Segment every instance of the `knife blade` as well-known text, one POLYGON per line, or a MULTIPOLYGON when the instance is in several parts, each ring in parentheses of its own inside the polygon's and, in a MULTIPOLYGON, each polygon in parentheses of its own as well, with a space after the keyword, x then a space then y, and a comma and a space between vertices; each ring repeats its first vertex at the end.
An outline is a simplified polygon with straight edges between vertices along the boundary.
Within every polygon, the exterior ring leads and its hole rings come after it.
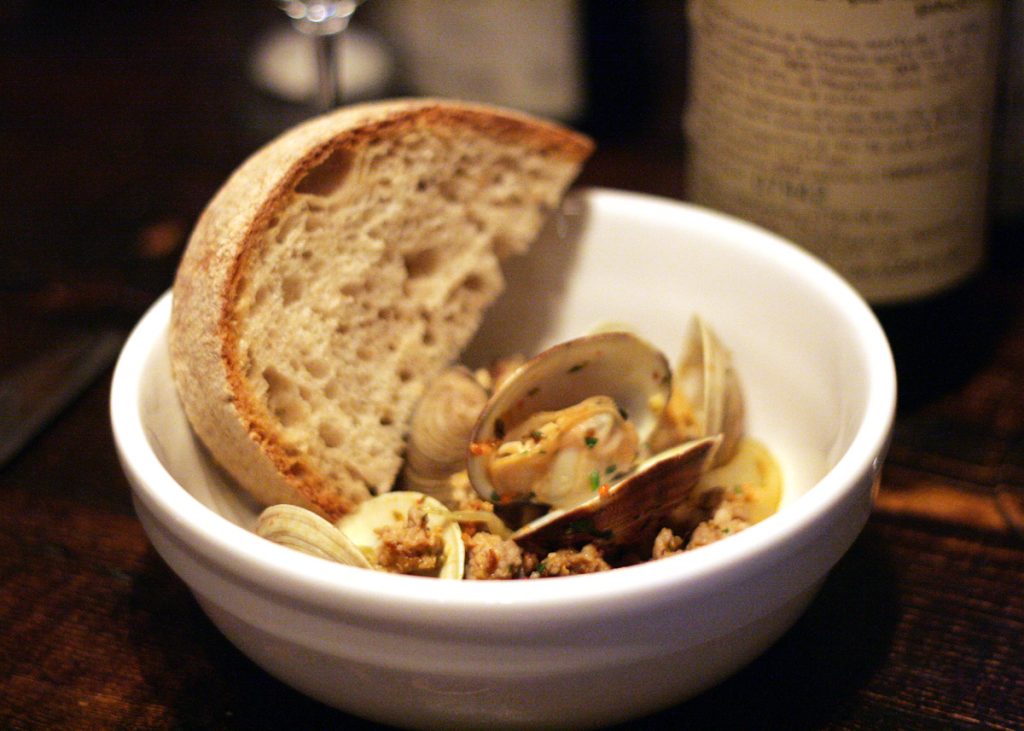
POLYGON ((49 347, 43 352, 0 376, 0 468, 4 467, 16 456, 64 410, 113 364, 127 335, 121 330, 102 328, 82 331, 49 347))

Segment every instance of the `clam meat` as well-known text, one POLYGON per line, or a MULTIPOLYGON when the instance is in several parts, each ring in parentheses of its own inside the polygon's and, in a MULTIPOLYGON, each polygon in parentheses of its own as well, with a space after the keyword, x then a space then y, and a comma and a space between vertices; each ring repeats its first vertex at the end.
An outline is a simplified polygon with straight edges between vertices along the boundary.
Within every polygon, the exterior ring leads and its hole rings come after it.
POLYGON ((671 391, 671 370, 663 354, 644 340, 628 332, 607 332, 575 339, 550 348, 521 366, 493 393, 481 413, 472 434, 467 459, 468 478, 481 498, 500 503, 525 501, 562 509, 573 507, 593 496, 605 482, 630 470, 645 454, 645 444, 671 391))
POLYGON ((484 458, 492 493, 491 498, 498 501, 531 500, 555 507, 572 506, 590 497, 595 489, 610 476, 631 466, 639 453, 639 442, 636 430, 610 397, 592 396, 579 403, 561 410, 534 414, 518 425, 497 446, 475 447, 474 455, 484 458))

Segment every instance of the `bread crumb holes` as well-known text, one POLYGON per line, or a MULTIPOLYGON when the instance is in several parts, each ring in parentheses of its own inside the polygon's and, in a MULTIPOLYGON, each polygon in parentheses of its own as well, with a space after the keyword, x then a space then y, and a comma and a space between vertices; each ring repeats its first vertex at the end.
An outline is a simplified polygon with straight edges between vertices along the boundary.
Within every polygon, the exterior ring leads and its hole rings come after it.
POLYGON ((302 279, 295 275, 283 277, 281 282, 282 300, 284 305, 287 305, 298 300, 302 296, 304 289, 304 283, 302 279))
POLYGON ((338 189, 346 179, 352 164, 352 157, 345 150, 335 150, 322 162, 310 170, 296 185, 296 192, 323 197, 328 197, 338 189))
POLYGON ((407 254, 403 258, 405 267, 407 274, 410 279, 415 279, 432 274, 436 269, 439 263, 440 258, 436 249, 431 248, 407 254))
POLYGON ((334 424, 327 422, 321 422, 319 426, 319 435, 324 444, 328 448, 336 448, 340 446, 342 442, 342 435, 340 430, 334 424))

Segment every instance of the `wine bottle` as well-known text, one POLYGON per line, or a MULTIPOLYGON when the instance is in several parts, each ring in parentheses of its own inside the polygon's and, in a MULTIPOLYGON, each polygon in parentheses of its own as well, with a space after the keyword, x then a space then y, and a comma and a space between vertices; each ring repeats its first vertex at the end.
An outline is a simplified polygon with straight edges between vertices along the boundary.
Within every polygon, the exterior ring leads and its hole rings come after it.
POLYGON ((986 258, 986 205, 999 38, 999 0, 932 1, 928 0, 788 0, 784 3, 752 3, 741 0, 690 0, 690 90, 683 122, 688 143, 687 190, 694 201, 753 221, 800 244, 835 268, 868 300, 886 328, 896 357, 902 396, 910 399, 948 384, 971 367, 969 345, 956 337, 979 337, 975 311, 984 301, 975 295, 986 258))

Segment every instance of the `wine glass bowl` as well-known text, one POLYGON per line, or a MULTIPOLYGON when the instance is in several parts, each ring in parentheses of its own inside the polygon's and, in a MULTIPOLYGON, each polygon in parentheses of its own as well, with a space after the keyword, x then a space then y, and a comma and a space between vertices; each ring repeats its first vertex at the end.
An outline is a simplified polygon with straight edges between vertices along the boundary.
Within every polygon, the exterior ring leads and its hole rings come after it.
POLYGON ((301 0, 277 0, 277 4, 290 19, 294 28, 302 34, 316 38, 317 76, 317 98, 319 110, 325 111, 339 105, 342 100, 339 46, 343 33, 348 27, 352 17, 363 0, 336 0, 328 2, 301 0))
POLYGON ((333 2, 309 2, 301 0, 277 0, 277 4, 291 20, 297 30, 310 35, 334 35, 343 31, 347 28, 352 16, 363 0, 344 0, 333 2))

